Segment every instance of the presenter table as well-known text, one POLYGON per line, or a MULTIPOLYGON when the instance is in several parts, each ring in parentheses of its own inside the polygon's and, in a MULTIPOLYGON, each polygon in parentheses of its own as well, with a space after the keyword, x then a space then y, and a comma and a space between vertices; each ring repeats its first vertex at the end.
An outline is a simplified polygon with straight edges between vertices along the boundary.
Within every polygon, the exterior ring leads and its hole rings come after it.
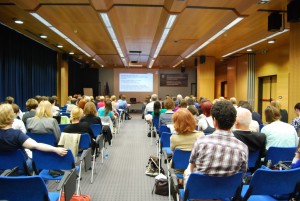
POLYGON ((129 112, 134 113, 142 113, 142 109, 143 103, 137 103, 133 104, 131 103, 129 107, 127 108, 129 108, 129 112))

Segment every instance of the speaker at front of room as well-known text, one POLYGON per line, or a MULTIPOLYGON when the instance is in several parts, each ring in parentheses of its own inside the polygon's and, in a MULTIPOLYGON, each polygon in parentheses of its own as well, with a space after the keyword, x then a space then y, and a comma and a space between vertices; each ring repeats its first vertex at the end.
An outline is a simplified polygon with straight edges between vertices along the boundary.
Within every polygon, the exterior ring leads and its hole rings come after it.
POLYGON ((300 22, 300 1, 298 0, 292 0, 287 6, 287 21, 290 22, 300 22))
POLYGON ((200 55, 200 64, 204 64, 206 61, 206 56, 204 55, 200 55))
POLYGON ((282 24, 282 15, 277 12, 275 12, 271 13, 268 17, 268 31, 274 32, 279 31, 281 30, 282 24))

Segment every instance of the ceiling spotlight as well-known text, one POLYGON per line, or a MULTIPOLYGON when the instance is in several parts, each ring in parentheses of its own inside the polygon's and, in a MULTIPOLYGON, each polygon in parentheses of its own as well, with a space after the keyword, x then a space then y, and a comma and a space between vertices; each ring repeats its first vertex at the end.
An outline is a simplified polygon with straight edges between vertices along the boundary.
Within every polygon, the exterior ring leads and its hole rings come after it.
POLYGON ((71 52, 68 54, 73 55, 74 55, 74 52, 71 52))
POLYGON ((57 45, 58 48, 63 48, 63 45, 57 45))
POLYGON ((24 22, 23 21, 18 19, 14 19, 14 22, 17 24, 23 24, 24 22))
POLYGON ((97 59, 94 58, 91 60, 95 61, 97 59))
POLYGON ((104 66, 105 65, 101 65, 102 69, 104 66))
POLYGON ((41 38, 46 39, 48 37, 45 35, 40 35, 41 38))
POLYGON ((252 48, 249 48, 245 51, 250 52, 254 51, 253 50, 252 48))
POLYGON ((273 39, 271 39, 267 41, 269 44, 274 44, 275 42, 275 40, 273 39))
POLYGON ((272 0, 260 0, 256 3, 259 4, 266 4, 270 2, 272 0))

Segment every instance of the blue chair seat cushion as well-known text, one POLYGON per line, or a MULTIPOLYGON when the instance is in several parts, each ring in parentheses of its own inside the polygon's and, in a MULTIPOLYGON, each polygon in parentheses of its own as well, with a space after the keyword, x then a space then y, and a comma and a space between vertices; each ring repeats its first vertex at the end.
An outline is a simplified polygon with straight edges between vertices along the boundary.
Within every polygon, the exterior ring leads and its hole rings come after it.
MULTIPOLYGON (((249 197, 248 201, 276 201, 279 200, 272 197, 273 196, 266 195, 253 195, 249 197)), ((243 185, 243 186, 241 194, 243 198, 244 197, 246 193, 249 188, 249 185, 243 185)), ((280 200, 282 200, 281 198, 280 200)))
POLYGON ((166 152, 167 155, 172 155, 172 151, 170 147, 162 147, 162 150, 166 152))
POLYGON ((51 201, 57 201, 59 198, 59 192, 50 192, 48 193, 49 199, 51 201))

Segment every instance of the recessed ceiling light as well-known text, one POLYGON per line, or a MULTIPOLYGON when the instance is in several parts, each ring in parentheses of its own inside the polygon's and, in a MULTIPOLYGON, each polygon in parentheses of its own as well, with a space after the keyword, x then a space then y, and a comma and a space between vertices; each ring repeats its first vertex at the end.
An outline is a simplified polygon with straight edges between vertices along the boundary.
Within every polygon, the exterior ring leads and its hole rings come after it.
POLYGON ((94 61, 97 59, 93 58, 93 62, 94 61))
POLYGON ((46 39, 48 37, 45 35, 40 35, 41 38, 46 39))
POLYGON ((75 53, 73 52, 68 53, 71 55, 72 55, 75 53))
POLYGON ((254 51, 253 50, 252 48, 249 48, 245 51, 250 52, 254 51))
POLYGON ((17 24, 22 24, 25 23, 21 20, 16 19, 13 21, 17 24))
POLYGON ((57 45, 58 48, 63 48, 63 45, 57 45))
POLYGON ((268 41, 269 44, 274 44, 275 42, 275 40, 273 39, 271 39, 269 40, 268 41))
POLYGON ((101 65, 102 69, 104 66, 105 65, 101 65))

